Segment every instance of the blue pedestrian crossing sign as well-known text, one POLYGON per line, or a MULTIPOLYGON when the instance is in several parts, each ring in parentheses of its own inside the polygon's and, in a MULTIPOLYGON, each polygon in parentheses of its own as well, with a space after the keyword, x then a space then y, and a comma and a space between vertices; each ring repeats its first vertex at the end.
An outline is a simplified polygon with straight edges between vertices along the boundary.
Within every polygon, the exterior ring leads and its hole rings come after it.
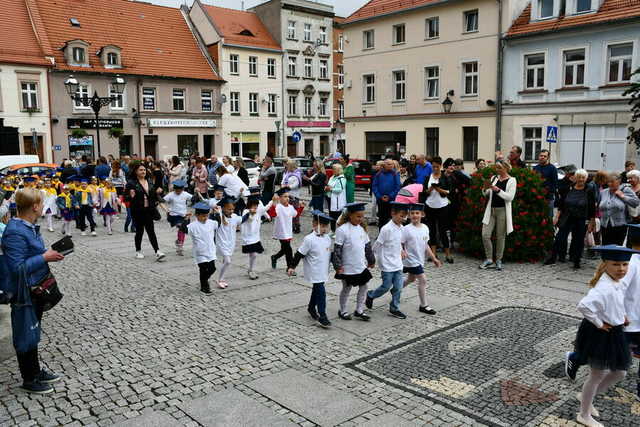
POLYGON ((62 146, 60 145, 54 145, 54 151, 60 151, 62 150, 62 146))
POLYGON ((549 143, 557 143, 558 130, 558 126, 547 126, 546 141, 549 143))
POLYGON ((300 132, 298 131, 294 131, 292 135, 292 138, 293 142, 299 142, 302 138, 302 136, 300 132))

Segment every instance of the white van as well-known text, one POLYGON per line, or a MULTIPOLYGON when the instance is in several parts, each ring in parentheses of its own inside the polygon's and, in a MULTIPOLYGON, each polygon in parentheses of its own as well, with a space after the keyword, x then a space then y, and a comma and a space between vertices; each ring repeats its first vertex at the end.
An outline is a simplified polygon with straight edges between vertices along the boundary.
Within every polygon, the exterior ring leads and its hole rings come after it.
POLYGON ((0 169, 3 169, 7 167, 15 165, 22 164, 40 163, 38 155, 2 155, 0 158, 0 169))

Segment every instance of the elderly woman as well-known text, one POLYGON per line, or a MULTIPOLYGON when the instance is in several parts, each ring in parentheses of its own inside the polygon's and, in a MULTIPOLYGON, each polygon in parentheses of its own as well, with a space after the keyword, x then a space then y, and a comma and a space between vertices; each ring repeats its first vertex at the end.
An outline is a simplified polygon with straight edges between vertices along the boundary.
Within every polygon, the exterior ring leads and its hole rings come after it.
MULTIPOLYGON (((626 174, 628 185, 634 193, 640 200, 640 171, 636 170, 629 170, 626 174)), ((640 206, 635 208, 629 208, 629 214, 631 218, 633 223, 640 223, 640 206)))
MULTIPOLYGON (((288 188, 290 204, 297 209, 299 206, 299 192, 302 185, 302 173, 298 167, 297 162, 294 160, 288 159, 285 165, 285 169, 281 183, 281 188, 288 188)), ((300 233, 300 216, 293 217, 293 232, 296 234, 300 233)))
POLYGON ((169 168, 169 190, 173 192, 173 182, 181 179, 183 175, 183 166, 180 160, 177 156, 172 156, 171 161, 171 165, 169 168))
POLYGON ((302 177, 304 181, 308 182, 311 188, 311 192, 312 198, 310 204, 311 209, 321 211, 322 213, 324 205, 324 189, 327 183, 326 173, 323 162, 320 160, 315 160, 313 163, 313 173, 311 177, 304 175, 302 177))
POLYGON ((336 227, 336 223, 341 214, 344 207, 347 203, 346 198, 346 189, 347 185, 341 164, 337 163, 332 166, 333 174, 325 188, 326 194, 329 200, 328 204, 330 216, 334 219, 331 224, 332 231, 335 231, 336 227))
POLYGON ((482 223, 482 239, 485 252, 485 260, 480 266, 481 269, 494 268, 499 271, 503 268, 502 261, 505 245, 506 235, 510 234, 513 230, 512 211, 512 202, 516 194, 517 183, 515 178, 509 175, 512 166, 507 162, 503 160, 497 160, 495 164, 496 175, 484 182, 484 192, 487 202, 482 223), (493 261, 493 247, 491 238, 495 228, 496 234, 496 242, 495 265, 493 261))
MULTIPOLYGON (((5 260, 5 267, 10 275, 10 281, 15 282, 13 287, 22 286, 28 286, 32 288, 52 278, 48 263, 60 261, 64 259, 63 255, 51 249, 47 249, 36 222, 42 216, 43 204, 43 197, 41 191, 34 189, 24 189, 16 193, 15 201, 17 206, 18 216, 9 222, 2 236, 1 245, 5 260), (27 283, 18 283, 18 275, 23 267, 25 272, 27 283)), ((34 342, 27 342, 26 337, 19 334, 35 328, 40 329, 44 308, 39 300, 30 298, 30 291, 26 290, 26 301, 21 301, 27 306, 12 305, 12 313, 16 310, 33 310, 38 322, 34 325, 24 324, 22 316, 12 314, 13 330, 13 340, 16 351, 18 363, 23 382, 22 387, 28 392, 36 394, 46 394, 54 391, 51 385, 59 380, 59 376, 40 367, 38 350, 39 332, 34 342)))
POLYGON ((343 174, 346 180, 346 195, 347 203, 353 203, 355 200, 355 170, 353 166, 350 162, 349 155, 346 154, 341 157, 339 161, 342 166, 343 170, 343 174))
POLYGON ((543 264, 552 266, 556 261, 565 262, 568 237, 570 233, 572 238, 569 250, 569 256, 574 265, 574 269, 579 269, 582 254, 584 247, 584 241, 587 230, 587 220, 588 222, 588 231, 592 233, 595 228, 596 202, 596 196, 594 192, 586 183, 588 176, 587 170, 579 169, 574 173, 574 181, 567 192, 563 192, 558 202, 558 209, 553 222, 559 229, 556 235, 551 255, 543 264))
POLYGON ((610 245, 608 244, 622 245, 626 237, 626 233, 627 229, 626 224, 630 222, 629 207, 634 208, 640 206, 640 201, 631 188, 627 185, 621 187, 621 179, 619 174, 615 173, 610 173, 607 182, 608 188, 600 190, 600 198, 598 206, 600 214, 602 241, 602 245, 610 245))

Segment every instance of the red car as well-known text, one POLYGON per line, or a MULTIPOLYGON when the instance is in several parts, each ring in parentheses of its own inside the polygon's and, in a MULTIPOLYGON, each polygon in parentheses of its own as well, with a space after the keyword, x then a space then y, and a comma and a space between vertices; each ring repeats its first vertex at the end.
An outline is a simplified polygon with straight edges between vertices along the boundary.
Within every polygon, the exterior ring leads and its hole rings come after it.
MULTIPOLYGON (((371 184, 372 177, 371 170, 372 172, 371 164, 369 161, 362 159, 350 159, 349 163, 354 166, 355 178, 355 183, 356 187, 363 187, 368 188, 371 184)), ((332 168, 333 164, 338 163, 339 159, 335 158, 325 160, 324 165, 326 170, 326 174, 328 179, 332 176, 333 172, 332 168)))

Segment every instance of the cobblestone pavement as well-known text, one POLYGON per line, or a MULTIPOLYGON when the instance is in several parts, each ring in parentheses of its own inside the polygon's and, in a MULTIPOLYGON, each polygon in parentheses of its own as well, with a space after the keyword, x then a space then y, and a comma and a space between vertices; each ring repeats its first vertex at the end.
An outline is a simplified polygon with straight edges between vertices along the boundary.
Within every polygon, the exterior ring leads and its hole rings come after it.
MULTIPOLYGON (((371 322, 337 320, 337 296, 341 287, 334 279, 327 284, 328 312, 334 327, 328 330, 316 327, 305 312, 311 288, 301 277, 287 278, 282 259, 276 271, 271 269, 268 255, 275 252, 279 244, 271 239, 272 224, 263 225, 265 253, 258 260, 259 279, 250 281, 246 272, 247 259, 238 246, 228 278, 230 286, 207 297, 200 295, 196 268, 191 257, 188 237, 184 258, 172 251, 175 235, 164 222, 156 225, 162 248, 167 254, 166 262, 154 262, 147 240, 142 244, 148 256, 143 260, 134 260, 133 235, 122 233, 122 220, 111 237, 99 226, 98 237, 73 236, 78 250, 54 268, 65 296, 60 305, 44 315, 41 357, 48 368, 64 376, 51 395, 33 397, 21 391, 15 357, 0 361, 0 425, 89 425, 164 426, 175 425, 266 426, 292 425, 389 426, 436 425, 450 426, 573 425, 578 404, 575 398, 588 370, 582 369, 575 384, 562 378, 562 356, 571 346, 579 320, 575 305, 584 293, 595 264, 589 260, 583 270, 574 273, 567 265, 552 266, 507 264, 503 272, 478 270, 478 261, 460 256, 439 269, 427 264, 430 304, 439 312, 435 317, 419 314, 416 287, 404 289, 401 306, 409 318, 401 321, 387 314, 390 295, 375 301, 371 322)), ((640 426, 640 404, 634 399, 637 362, 629 378, 595 402, 606 426, 640 426)), ((381 283, 376 269, 370 288, 381 283)), ((50 242, 60 234, 44 232, 50 242)), ((303 230, 309 230, 309 218, 303 218, 303 230)), ((297 248, 303 236, 297 234, 293 247, 297 248)))

